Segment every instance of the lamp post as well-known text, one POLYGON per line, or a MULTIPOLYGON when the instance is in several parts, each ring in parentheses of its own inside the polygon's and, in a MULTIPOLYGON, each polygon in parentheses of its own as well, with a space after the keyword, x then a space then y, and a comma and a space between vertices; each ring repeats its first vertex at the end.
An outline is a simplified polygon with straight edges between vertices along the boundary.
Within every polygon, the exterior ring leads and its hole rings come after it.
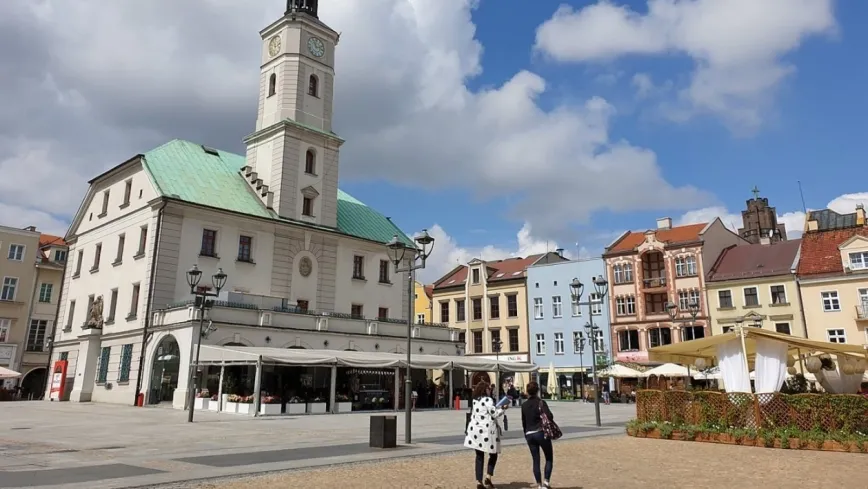
POLYGON ((198 333, 196 336, 196 350, 195 361, 192 367, 192 387, 190 390, 188 401, 188 422, 193 422, 195 396, 198 389, 199 373, 199 361, 201 345, 203 334, 205 311, 212 306, 213 301, 207 299, 210 297, 217 297, 222 289, 225 285, 228 277, 220 267, 217 273, 212 276, 212 285, 216 292, 208 292, 206 287, 198 287, 202 274, 197 265, 193 265, 191 269, 186 272, 187 283, 190 287, 190 291, 195 297, 195 304, 199 311, 199 320, 198 333))
POLYGON ((411 344, 413 327, 415 270, 424 269, 428 258, 433 250, 434 238, 429 235, 427 230, 423 229, 422 233, 413 239, 417 246, 408 246, 395 235, 387 245, 390 258, 394 265, 396 273, 408 273, 408 304, 407 323, 408 327, 407 334, 407 361, 405 377, 405 440, 406 444, 411 444, 411 401, 412 391, 411 368, 411 344), (404 260, 408 250, 411 251, 411 255, 407 256, 409 263, 402 268, 401 264, 404 260))
POLYGON ((575 277, 570 284, 571 294, 574 302, 579 305, 588 305, 589 321, 585 326, 587 340, 591 346, 592 356, 592 373, 595 384, 595 395, 594 399, 596 424, 599 428, 601 424, 599 401, 599 394, 596 389, 599 384, 597 377, 595 352, 596 354, 597 338, 596 332, 600 330, 599 326, 594 325, 593 318, 593 305, 602 303, 608 291, 608 283, 601 275, 593 279, 593 283, 597 299, 593 300, 589 299, 585 304, 580 301, 585 286, 575 277))
MULTIPOLYGON (((665 306, 667 312, 673 322, 690 323, 691 327, 696 326, 696 318, 699 312, 699 304, 695 301, 690 301, 688 304, 688 312, 692 318, 688 319, 677 319, 679 311, 677 305, 669 301, 665 306)), ((685 390, 687 387, 687 383, 691 383, 690 364, 686 364, 687 376, 685 383, 685 390)), ((685 327, 681 326, 681 341, 688 341, 685 327)))
POLYGON ((584 373, 583 355, 586 339, 581 331, 578 331, 575 340, 575 349, 579 352, 580 358, 580 368, 581 372, 580 381, 580 397, 584 403, 586 401, 583 388, 584 386, 585 371, 584 373))
POLYGON ((499 338, 492 338, 492 349, 496 355, 496 384, 495 388, 497 389, 496 396, 500 394, 501 381, 499 365, 499 353, 501 352, 503 343, 499 338))

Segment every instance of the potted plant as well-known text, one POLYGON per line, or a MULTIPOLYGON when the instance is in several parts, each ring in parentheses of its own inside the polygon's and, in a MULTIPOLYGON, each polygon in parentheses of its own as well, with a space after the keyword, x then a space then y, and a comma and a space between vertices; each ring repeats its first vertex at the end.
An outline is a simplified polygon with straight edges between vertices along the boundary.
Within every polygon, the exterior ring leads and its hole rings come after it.
POLYGON ((254 396, 242 396, 240 401, 237 405, 238 413, 247 415, 248 414, 254 414, 253 408, 254 396))
POLYGON ((346 413, 352 411, 352 403, 350 397, 346 395, 342 394, 336 394, 336 406, 335 413, 346 413))
POLYGON ((194 405, 195 409, 202 410, 208 410, 211 396, 208 389, 201 389, 198 393, 194 401, 194 405))
POLYGON ((322 414, 326 413, 327 404, 324 399, 317 397, 312 400, 306 403, 306 412, 309 414, 322 414))
POLYGON ((300 398, 294 395, 289 401, 287 405, 287 414, 293 414, 297 415, 306 413, 306 403, 300 398))
POLYGON ((225 403, 223 411, 229 413, 238 413, 238 406, 241 402, 241 396, 234 394, 229 394, 225 403))
POLYGON ((217 394, 213 394, 210 399, 209 403, 208 404, 208 409, 213 412, 217 412, 219 408, 218 396, 217 394))
POLYGON ((260 411, 259 411, 261 415, 278 415, 282 414, 282 409, 281 400, 279 397, 265 394, 261 398, 260 407, 260 411))

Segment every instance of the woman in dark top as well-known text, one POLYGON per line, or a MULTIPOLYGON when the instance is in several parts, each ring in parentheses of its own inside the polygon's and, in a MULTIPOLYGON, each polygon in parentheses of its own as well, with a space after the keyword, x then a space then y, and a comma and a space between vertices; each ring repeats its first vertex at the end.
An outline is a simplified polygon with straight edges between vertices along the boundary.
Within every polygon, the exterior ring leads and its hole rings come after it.
POLYGON ((546 402, 539 398, 539 384, 531 381, 527 386, 528 400, 521 405, 522 427, 532 456, 533 474, 539 488, 549 488, 553 467, 553 451, 552 440, 546 437, 543 431, 540 412, 544 411, 550 420, 555 420, 546 402), (543 479, 540 469, 540 450, 542 450, 546 460, 543 479))

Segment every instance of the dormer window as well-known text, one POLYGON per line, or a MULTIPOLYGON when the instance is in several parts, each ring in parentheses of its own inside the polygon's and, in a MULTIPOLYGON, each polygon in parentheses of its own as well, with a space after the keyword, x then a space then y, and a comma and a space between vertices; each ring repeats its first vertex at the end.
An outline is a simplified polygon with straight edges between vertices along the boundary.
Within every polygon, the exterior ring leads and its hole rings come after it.
POLYGON ((276 74, 271 74, 269 78, 269 86, 268 97, 272 96, 276 94, 276 84, 277 78, 276 74))
POLYGON ((318 78, 314 75, 310 75, 309 81, 308 94, 311 96, 318 97, 318 78))
POLYGON ((474 268, 473 270, 472 268, 472 283, 475 284, 479 284, 480 282, 480 271, 478 268, 474 268))
POLYGON ((849 254, 849 266, 851 270, 864 270, 868 269, 868 252, 854 252, 849 254))
POLYGON ((308 149, 306 153, 305 164, 305 173, 313 175, 317 174, 316 173, 316 156, 313 150, 308 149))

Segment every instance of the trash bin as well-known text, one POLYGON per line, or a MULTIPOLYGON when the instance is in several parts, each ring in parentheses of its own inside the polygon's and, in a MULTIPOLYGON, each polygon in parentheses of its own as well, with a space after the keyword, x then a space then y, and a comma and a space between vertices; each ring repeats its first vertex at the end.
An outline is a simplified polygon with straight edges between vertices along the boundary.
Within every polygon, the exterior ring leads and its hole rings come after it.
POLYGON ((370 435, 369 446, 375 448, 395 448, 397 445, 397 417, 393 415, 389 416, 371 416, 370 421, 370 435))

